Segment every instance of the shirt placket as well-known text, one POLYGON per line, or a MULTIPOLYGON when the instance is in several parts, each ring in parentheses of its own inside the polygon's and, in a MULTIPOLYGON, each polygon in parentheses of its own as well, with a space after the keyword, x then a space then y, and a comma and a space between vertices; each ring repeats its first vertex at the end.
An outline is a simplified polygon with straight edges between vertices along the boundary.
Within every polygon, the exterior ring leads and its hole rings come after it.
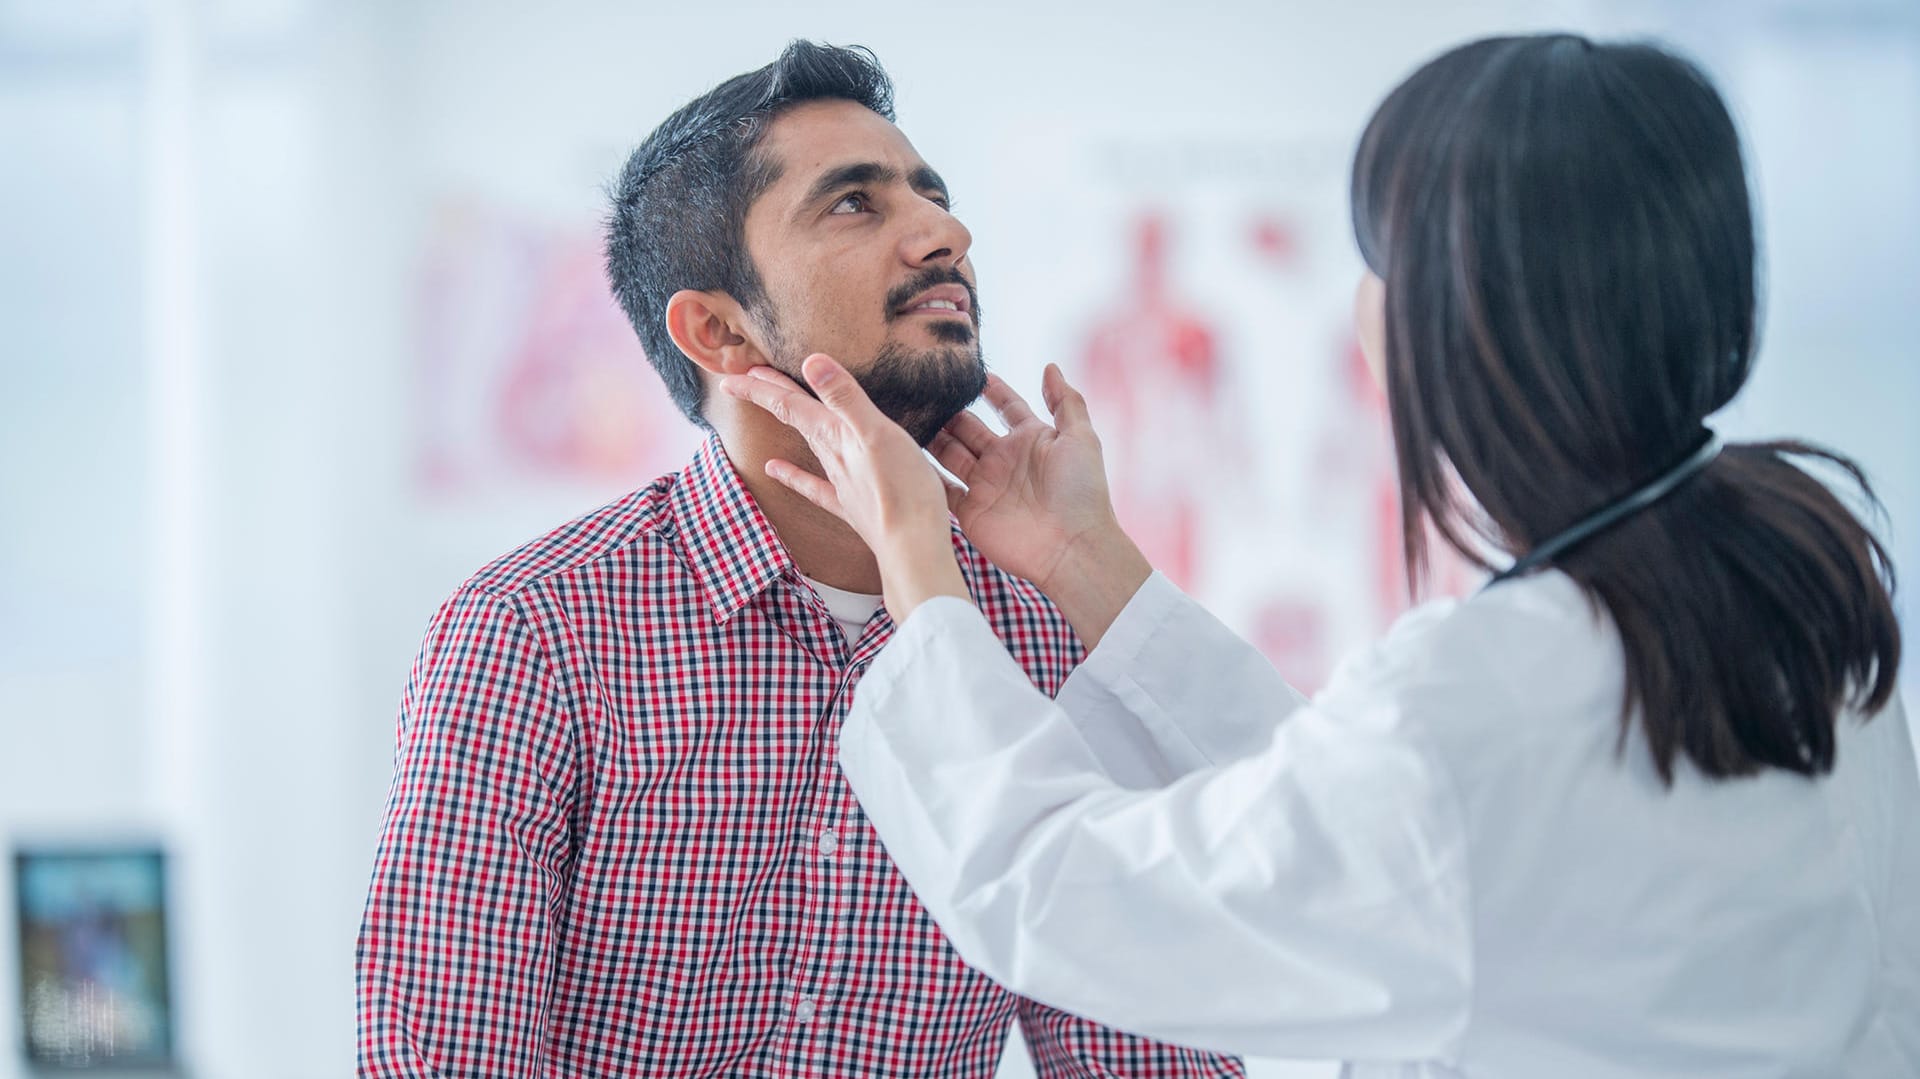
POLYGON ((784 992, 782 1022, 787 1073, 796 1077, 816 1075, 832 1061, 835 1049, 830 1031, 846 953, 846 924, 852 902, 847 890, 852 878, 844 869, 845 811, 841 796, 845 787, 838 774, 837 739, 860 668, 844 664, 845 650, 834 657, 842 661, 831 669, 832 687, 816 716, 803 766, 807 769, 806 802, 793 848, 794 870, 801 878, 803 899, 790 972, 784 992))

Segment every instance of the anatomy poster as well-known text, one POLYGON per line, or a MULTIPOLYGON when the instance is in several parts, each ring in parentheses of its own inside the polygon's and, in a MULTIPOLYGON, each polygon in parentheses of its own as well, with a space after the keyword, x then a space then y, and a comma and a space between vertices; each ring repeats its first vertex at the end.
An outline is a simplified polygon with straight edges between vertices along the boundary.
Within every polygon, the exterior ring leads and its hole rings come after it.
MULTIPOLYGON (((1308 691, 1322 685, 1341 654, 1374 638, 1407 606, 1394 467, 1384 399, 1357 347, 1352 328, 1352 294, 1359 272, 1345 207, 1347 148, 1337 140, 1266 140, 1240 133, 1093 136, 1057 128, 1010 140, 1001 158, 1022 161, 1017 188, 1002 185, 1007 167, 995 169, 990 228, 978 250, 990 361, 1019 386, 1031 388, 1043 363, 1057 361, 1085 392, 1105 447, 1117 510, 1154 565, 1260 646, 1292 682, 1308 691), (1006 255, 991 244, 1001 234, 1019 243, 1018 255, 1006 255)), ((1472 579, 1452 557, 1437 557, 1432 593, 1459 593, 1472 579)))
POLYGON ((452 498, 562 484, 619 492, 685 465, 701 435, 675 408, 607 288, 602 268, 600 230, 592 220, 560 225, 472 200, 451 200, 440 206, 428 237, 418 294, 416 485, 428 497, 452 498))

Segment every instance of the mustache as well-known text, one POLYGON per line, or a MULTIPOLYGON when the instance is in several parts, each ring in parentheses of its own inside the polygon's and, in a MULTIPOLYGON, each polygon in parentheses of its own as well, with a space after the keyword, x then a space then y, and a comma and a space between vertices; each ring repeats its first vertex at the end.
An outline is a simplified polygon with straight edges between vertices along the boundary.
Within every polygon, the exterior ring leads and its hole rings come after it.
POLYGON ((885 299, 887 320, 892 321, 902 317, 901 308, 921 293, 943 284, 955 284, 965 288, 969 299, 969 319, 977 327, 980 322, 980 308, 976 287, 955 267, 930 267, 905 283, 890 291, 885 299))

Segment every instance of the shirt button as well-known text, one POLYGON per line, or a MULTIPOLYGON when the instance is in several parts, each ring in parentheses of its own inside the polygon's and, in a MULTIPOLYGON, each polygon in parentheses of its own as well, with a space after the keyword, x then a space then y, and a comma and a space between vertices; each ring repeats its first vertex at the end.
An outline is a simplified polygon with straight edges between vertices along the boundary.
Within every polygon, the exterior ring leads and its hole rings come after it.
POLYGON ((822 831, 818 839, 817 846, 818 853, 823 857, 832 857, 836 852, 839 845, 837 834, 833 829, 829 828, 822 831))
POLYGON ((814 1000, 810 997, 803 996, 798 999, 794 1007, 794 1019, 800 1023, 808 1023, 815 1016, 817 1008, 814 1000))

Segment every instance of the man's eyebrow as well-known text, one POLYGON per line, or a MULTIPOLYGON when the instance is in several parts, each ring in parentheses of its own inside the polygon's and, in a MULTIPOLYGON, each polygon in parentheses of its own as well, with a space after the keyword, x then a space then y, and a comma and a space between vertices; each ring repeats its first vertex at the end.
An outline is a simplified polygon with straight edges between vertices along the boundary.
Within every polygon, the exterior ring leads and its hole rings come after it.
POLYGON ((811 204, 846 187, 865 185, 881 185, 896 182, 900 177, 899 171, 874 161, 840 166, 825 172, 816 180, 802 202, 803 206, 811 204))
MULTIPOLYGON (((900 181, 901 175, 896 168, 877 162, 862 162, 835 167, 822 174, 814 183, 801 203, 802 207, 809 206, 847 187, 890 184, 900 181)), ((944 200, 950 201, 950 195, 946 184, 939 174, 929 166, 923 165, 913 171, 908 179, 912 188, 919 193, 934 193, 944 200)))
POLYGON ((911 178, 911 186, 918 192, 935 192, 945 201, 951 201, 947 185, 939 174, 929 166, 923 165, 914 171, 911 178))

